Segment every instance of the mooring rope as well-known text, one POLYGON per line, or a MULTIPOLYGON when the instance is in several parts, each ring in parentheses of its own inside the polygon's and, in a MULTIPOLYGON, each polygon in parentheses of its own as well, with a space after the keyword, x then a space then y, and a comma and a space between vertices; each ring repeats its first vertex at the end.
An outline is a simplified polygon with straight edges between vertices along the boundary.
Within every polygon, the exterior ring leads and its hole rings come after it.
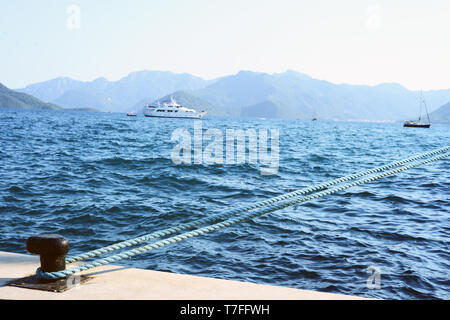
POLYGON ((328 181, 318 185, 293 191, 289 193, 258 202, 254 204, 240 207, 218 214, 203 218, 187 223, 137 237, 84 253, 66 259, 67 264, 88 259, 100 255, 117 250, 136 245, 140 243, 159 238, 165 236, 206 223, 212 222, 232 216, 237 214, 246 212, 295 197, 316 191, 322 190, 330 186, 378 172, 395 167, 433 155, 445 152, 450 150, 450 146, 438 149, 417 155, 403 160, 393 162, 389 164, 352 174, 343 177, 328 181))
MULTIPOLYGON (((383 172, 377 175, 372 176, 339 186, 314 193, 306 196, 275 204, 271 203, 272 204, 241 216, 228 219, 224 221, 165 239, 154 242, 137 248, 122 252, 105 258, 92 261, 79 266, 75 266, 68 269, 57 272, 44 272, 39 268, 35 271, 39 277, 49 279, 56 279, 65 277, 69 275, 103 265, 108 264, 159 248, 185 239, 200 235, 223 228, 228 227, 235 224, 267 213, 275 211, 300 203, 312 200, 350 188, 359 185, 376 180, 410 169, 449 157, 450 153, 445 154, 383 172)), ((438 150, 446 149, 445 151, 449 150, 450 146, 438 150)), ((435 154, 435 152, 431 152, 430 154, 435 154)), ((437 153, 445 152, 443 151, 437 153)))

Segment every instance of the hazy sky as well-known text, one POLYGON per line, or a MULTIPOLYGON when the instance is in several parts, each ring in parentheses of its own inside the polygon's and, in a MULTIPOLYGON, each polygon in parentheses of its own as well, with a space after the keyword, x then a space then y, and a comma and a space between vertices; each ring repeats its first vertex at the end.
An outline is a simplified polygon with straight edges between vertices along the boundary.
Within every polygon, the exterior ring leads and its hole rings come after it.
POLYGON ((398 82, 410 89, 437 89, 450 88, 450 0, 373 0, 308 1, 260 0, 123 0, 119 1, 105 0, 16 0, 12 1, 0 0, 0 82, 11 88, 19 88, 28 84, 63 76, 85 81, 103 76, 112 81, 138 70, 167 70, 179 73, 186 72, 208 79, 235 73, 242 69, 272 73, 291 69, 335 83, 376 84, 383 82, 398 82))

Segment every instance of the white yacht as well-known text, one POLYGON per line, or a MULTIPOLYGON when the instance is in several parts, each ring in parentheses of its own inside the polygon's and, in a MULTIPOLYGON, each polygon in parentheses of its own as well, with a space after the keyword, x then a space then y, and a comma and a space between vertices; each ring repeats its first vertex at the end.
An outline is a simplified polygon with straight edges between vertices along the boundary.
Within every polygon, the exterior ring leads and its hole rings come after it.
POLYGON ((146 105, 144 112, 145 117, 150 117, 171 118, 190 118, 199 119, 203 117, 206 113, 205 111, 197 112, 196 110, 187 108, 176 103, 172 96, 170 102, 163 102, 161 107, 158 101, 158 106, 146 105))

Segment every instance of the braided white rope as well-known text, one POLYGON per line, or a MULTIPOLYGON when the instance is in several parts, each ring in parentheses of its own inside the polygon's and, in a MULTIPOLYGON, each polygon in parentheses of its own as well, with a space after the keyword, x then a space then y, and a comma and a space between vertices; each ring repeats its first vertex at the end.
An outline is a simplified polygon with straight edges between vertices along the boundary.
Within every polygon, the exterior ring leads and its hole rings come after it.
POLYGON ((262 208, 238 217, 233 218, 208 226, 158 241, 133 249, 101 259, 98 259, 80 266, 76 266, 59 272, 42 272, 39 267, 35 273, 42 278, 51 279, 56 279, 64 277, 68 275, 103 265, 108 264, 140 254, 158 248, 192 237, 201 235, 213 231, 230 226, 243 221, 271 212, 278 210, 300 203, 312 200, 350 188, 359 185, 376 180, 416 167, 440 160, 450 156, 450 152, 439 156, 393 169, 382 173, 329 189, 324 190, 313 194, 276 204, 268 206, 262 208))
POLYGON ((155 232, 117 243, 81 254, 76 256, 70 257, 66 259, 66 263, 84 260, 113 251, 136 245, 143 242, 165 236, 206 223, 212 222, 245 212, 269 205, 295 197, 316 191, 322 190, 330 186, 378 172, 379 172, 433 155, 445 152, 450 150, 450 146, 438 149, 417 155, 403 160, 393 162, 389 164, 352 174, 343 177, 328 181, 318 185, 301 189, 246 206, 239 207, 222 213, 199 219, 195 221, 183 224, 155 232))

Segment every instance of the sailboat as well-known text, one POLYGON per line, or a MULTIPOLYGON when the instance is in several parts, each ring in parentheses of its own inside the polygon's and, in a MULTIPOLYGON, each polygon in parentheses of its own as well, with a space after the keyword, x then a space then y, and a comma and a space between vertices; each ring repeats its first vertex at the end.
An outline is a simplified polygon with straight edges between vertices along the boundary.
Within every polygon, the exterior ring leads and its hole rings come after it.
POLYGON ((411 121, 405 121, 404 126, 405 127, 409 127, 426 128, 430 128, 431 122, 430 124, 430 119, 428 113, 427 107, 421 91, 420 95, 420 99, 419 108, 420 109, 419 114, 419 118, 418 122, 410 120, 411 121), (421 122, 422 110, 422 102, 425 107, 426 112, 428 121, 428 123, 425 123, 421 122))

